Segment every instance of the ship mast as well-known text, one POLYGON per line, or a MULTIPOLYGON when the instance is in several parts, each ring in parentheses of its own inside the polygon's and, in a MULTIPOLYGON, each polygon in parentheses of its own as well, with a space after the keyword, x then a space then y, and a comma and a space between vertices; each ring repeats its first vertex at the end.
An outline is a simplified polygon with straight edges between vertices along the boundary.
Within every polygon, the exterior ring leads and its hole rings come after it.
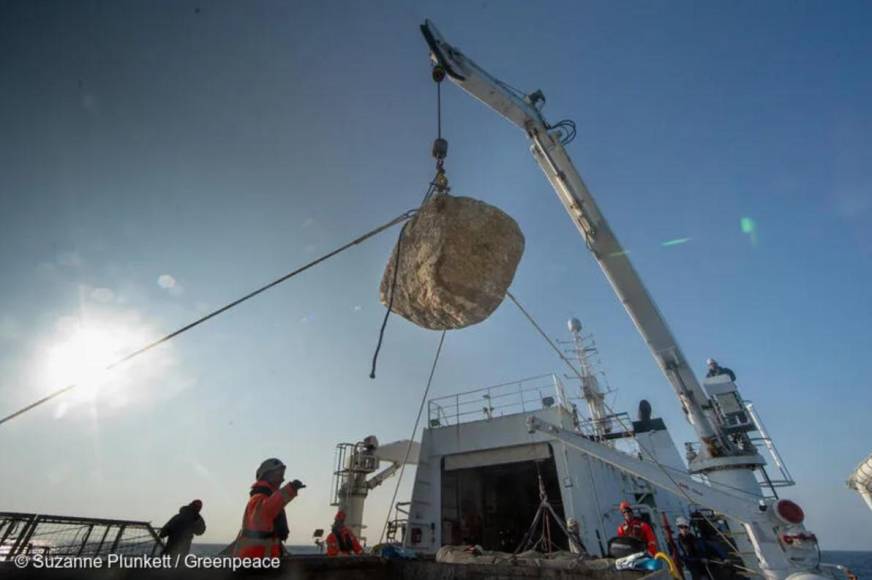
POLYGON ((605 441, 606 435, 612 431, 612 427, 605 401, 605 394, 600 388, 598 379, 595 372, 591 358, 597 351, 591 336, 586 337, 582 336, 582 323, 576 318, 571 318, 568 322, 568 328, 572 336, 572 352, 575 356, 580 368, 582 396, 587 404, 592 421, 595 436, 601 441, 605 441))

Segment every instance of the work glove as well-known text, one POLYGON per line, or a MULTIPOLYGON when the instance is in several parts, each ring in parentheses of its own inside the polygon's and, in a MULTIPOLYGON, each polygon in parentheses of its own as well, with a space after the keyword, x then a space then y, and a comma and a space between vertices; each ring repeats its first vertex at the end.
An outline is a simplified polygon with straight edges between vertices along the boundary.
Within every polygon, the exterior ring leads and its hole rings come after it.
POLYGON ((301 480, 295 479, 290 484, 295 490, 299 490, 306 487, 307 486, 300 481, 301 480))

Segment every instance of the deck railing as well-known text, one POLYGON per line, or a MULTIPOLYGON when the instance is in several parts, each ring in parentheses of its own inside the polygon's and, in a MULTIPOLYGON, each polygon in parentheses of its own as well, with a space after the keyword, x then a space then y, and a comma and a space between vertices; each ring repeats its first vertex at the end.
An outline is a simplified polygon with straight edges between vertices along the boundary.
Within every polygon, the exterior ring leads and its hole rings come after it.
POLYGON ((431 399, 428 403, 428 427, 435 428, 480 420, 486 420, 556 406, 560 406, 572 413, 572 408, 560 379, 555 374, 545 374, 512 382, 475 389, 452 395, 431 399))
POLYGON ((156 530, 147 522, 8 512, 0 512, 0 562, 9 562, 19 555, 31 555, 89 557, 106 556, 112 554, 158 556, 163 546, 156 530))

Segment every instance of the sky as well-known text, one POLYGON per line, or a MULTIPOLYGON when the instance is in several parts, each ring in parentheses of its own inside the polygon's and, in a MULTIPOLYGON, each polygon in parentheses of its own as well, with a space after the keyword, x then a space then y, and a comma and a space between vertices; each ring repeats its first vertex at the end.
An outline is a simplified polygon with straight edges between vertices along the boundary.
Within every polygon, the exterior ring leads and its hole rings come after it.
MULTIPOLYGON (((386 232, 103 376, 90 371, 417 206, 434 169, 435 91, 419 24, 430 17, 448 39, 493 75, 525 91, 544 90, 548 120, 574 119, 579 135, 567 149, 699 374, 710 355, 735 370, 744 397, 753 401, 798 484, 784 493, 801 504, 825 549, 868 549, 872 544, 872 514, 844 481, 872 448, 872 391, 866 363, 872 348, 872 228, 872 76, 868 2, 751 2, 210 2, 150 2, 1 2, 0 23, 0 416, 76 379, 87 385, 0 426, 0 509, 146 520, 161 526, 183 503, 202 498, 207 527, 203 541, 222 543, 234 538, 257 464, 276 455, 308 486, 288 508, 292 544, 310 544, 312 529, 330 525, 330 484, 336 443, 375 434, 383 443, 409 437, 439 337, 394 315, 388 326, 375 381, 367 375, 384 309, 378 300, 378 284, 397 234, 386 232)), ((454 193, 483 199, 516 218, 527 243, 512 289, 553 338, 567 339, 566 320, 576 315, 595 336, 616 408, 633 412, 643 397, 665 421, 679 445, 694 438, 673 393, 530 154, 523 133, 452 85, 443 86, 443 131, 450 144, 446 166, 454 193)), ((511 303, 505 302, 485 323, 448 333, 430 394, 438 396, 564 369, 511 303)), ((378 537, 396 479, 371 494, 365 517, 369 537, 378 537)), ((412 478, 408 471, 399 498, 407 498, 412 478)))

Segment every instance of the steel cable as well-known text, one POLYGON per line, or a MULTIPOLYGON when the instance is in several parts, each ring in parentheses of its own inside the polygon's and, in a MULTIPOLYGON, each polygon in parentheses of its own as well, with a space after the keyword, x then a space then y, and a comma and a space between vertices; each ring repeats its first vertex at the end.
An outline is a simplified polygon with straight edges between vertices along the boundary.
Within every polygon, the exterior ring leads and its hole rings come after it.
MULTIPOLYGON (((386 223, 366 233, 322 256, 241 297, 166 335, 115 361, 103 369, 107 371, 156 347, 224 312, 307 270, 352 247, 361 243, 393 226, 411 219, 417 210, 409 210, 386 223)), ((5 423, 75 388, 77 384, 70 384, 0 419, 0 424, 5 423)))

